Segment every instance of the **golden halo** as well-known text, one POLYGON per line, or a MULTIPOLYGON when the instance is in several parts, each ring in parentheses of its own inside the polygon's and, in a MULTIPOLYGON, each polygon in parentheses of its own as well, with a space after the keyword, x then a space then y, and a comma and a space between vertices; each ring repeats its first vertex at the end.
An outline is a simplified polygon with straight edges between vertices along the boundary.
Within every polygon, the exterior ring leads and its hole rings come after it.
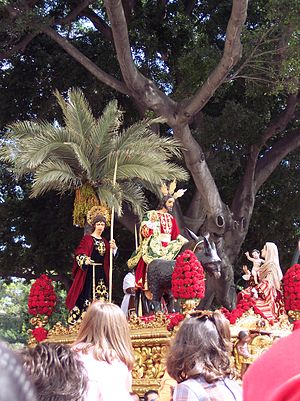
POLYGON ((88 211, 87 216, 87 223, 91 225, 93 220, 97 215, 101 215, 105 217, 106 219, 106 225, 109 226, 110 226, 110 221, 111 219, 110 212, 109 208, 106 207, 102 205, 97 205, 99 206, 94 206, 88 211))

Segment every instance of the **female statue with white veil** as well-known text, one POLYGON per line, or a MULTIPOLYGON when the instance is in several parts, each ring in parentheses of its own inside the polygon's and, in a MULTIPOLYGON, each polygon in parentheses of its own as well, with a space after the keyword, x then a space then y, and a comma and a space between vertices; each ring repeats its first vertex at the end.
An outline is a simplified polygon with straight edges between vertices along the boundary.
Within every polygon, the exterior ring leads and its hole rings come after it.
POLYGON ((270 242, 266 242, 261 252, 261 256, 265 260, 259 269, 259 274, 260 280, 258 284, 254 286, 250 286, 242 291, 238 295, 238 299, 248 298, 250 295, 255 302, 255 305, 263 317, 269 320, 275 320, 278 318, 280 310, 280 288, 282 277, 283 277, 279 262, 278 249, 274 243, 270 242))

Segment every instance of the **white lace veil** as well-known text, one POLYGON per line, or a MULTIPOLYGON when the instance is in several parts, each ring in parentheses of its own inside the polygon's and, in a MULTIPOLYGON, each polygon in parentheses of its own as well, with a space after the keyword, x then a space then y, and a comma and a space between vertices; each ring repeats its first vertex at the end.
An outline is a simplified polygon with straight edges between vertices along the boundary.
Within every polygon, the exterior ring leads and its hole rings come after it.
POLYGON ((265 264, 267 263, 274 262, 272 263, 276 266, 275 267, 274 276, 275 274, 274 281, 277 289, 281 288, 280 287, 280 283, 279 283, 282 279, 283 276, 279 261, 278 250, 277 245, 271 242, 266 242, 265 247, 265 256, 264 254, 265 260, 265 264))

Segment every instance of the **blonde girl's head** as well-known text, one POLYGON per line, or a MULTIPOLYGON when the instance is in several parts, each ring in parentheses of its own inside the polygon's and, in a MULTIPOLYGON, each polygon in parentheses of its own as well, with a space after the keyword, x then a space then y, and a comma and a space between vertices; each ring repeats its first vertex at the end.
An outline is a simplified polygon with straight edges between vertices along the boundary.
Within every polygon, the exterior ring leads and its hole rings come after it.
POLYGON ((134 362, 133 350, 130 337, 128 324, 125 316, 121 309, 116 305, 99 301, 94 301, 89 307, 83 318, 74 346, 75 351, 80 349, 83 353, 87 353, 92 348, 95 359, 103 360, 109 363, 116 359, 118 359, 126 364, 129 370, 132 369, 134 362))

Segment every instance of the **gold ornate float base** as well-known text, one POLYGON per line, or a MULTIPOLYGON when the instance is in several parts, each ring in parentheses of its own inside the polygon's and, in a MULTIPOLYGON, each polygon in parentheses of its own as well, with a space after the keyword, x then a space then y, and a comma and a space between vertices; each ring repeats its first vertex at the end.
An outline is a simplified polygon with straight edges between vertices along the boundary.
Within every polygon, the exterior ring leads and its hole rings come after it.
POLYGON ((168 323, 162 314, 158 314, 154 320, 146 324, 137 319, 135 322, 130 322, 131 336, 133 346, 135 355, 135 365, 132 372, 133 382, 133 390, 141 396, 147 391, 151 389, 157 390, 159 387, 161 379, 164 373, 165 365, 165 359, 170 342, 171 334, 167 329, 167 323, 168 323))
MULTIPOLYGON (((149 389, 158 389, 165 367, 165 358, 171 338, 174 334, 167 330, 168 320, 163 314, 158 313, 152 321, 145 322, 134 315, 129 322, 131 337, 135 355, 135 365, 132 373, 133 379, 133 390, 141 396, 149 389)), ((271 326, 267 320, 254 313, 253 309, 249 309, 234 325, 231 325, 231 330, 233 346, 236 344, 238 334, 242 329, 257 334, 249 344, 249 350, 251 354, 251 360, 245 362, 250 363, 258 357, 263 352, 271 346, 274 340, 287 335, 291 333, 293 326, 289 323, 287 315, 283 315, 278 322, 271 326)), ((71 344, 75 340, 79 326, 79 324, 69 327, 64 327, 61 323, 57 323, 48 333, 47 342, 64 343, 71 344)), ((237 354, 233 352, 232 360, 237 372, 237 378, 240 378, 241 362, 237 354)), ((30 344, 34 347, 34 341, 30 344)))

